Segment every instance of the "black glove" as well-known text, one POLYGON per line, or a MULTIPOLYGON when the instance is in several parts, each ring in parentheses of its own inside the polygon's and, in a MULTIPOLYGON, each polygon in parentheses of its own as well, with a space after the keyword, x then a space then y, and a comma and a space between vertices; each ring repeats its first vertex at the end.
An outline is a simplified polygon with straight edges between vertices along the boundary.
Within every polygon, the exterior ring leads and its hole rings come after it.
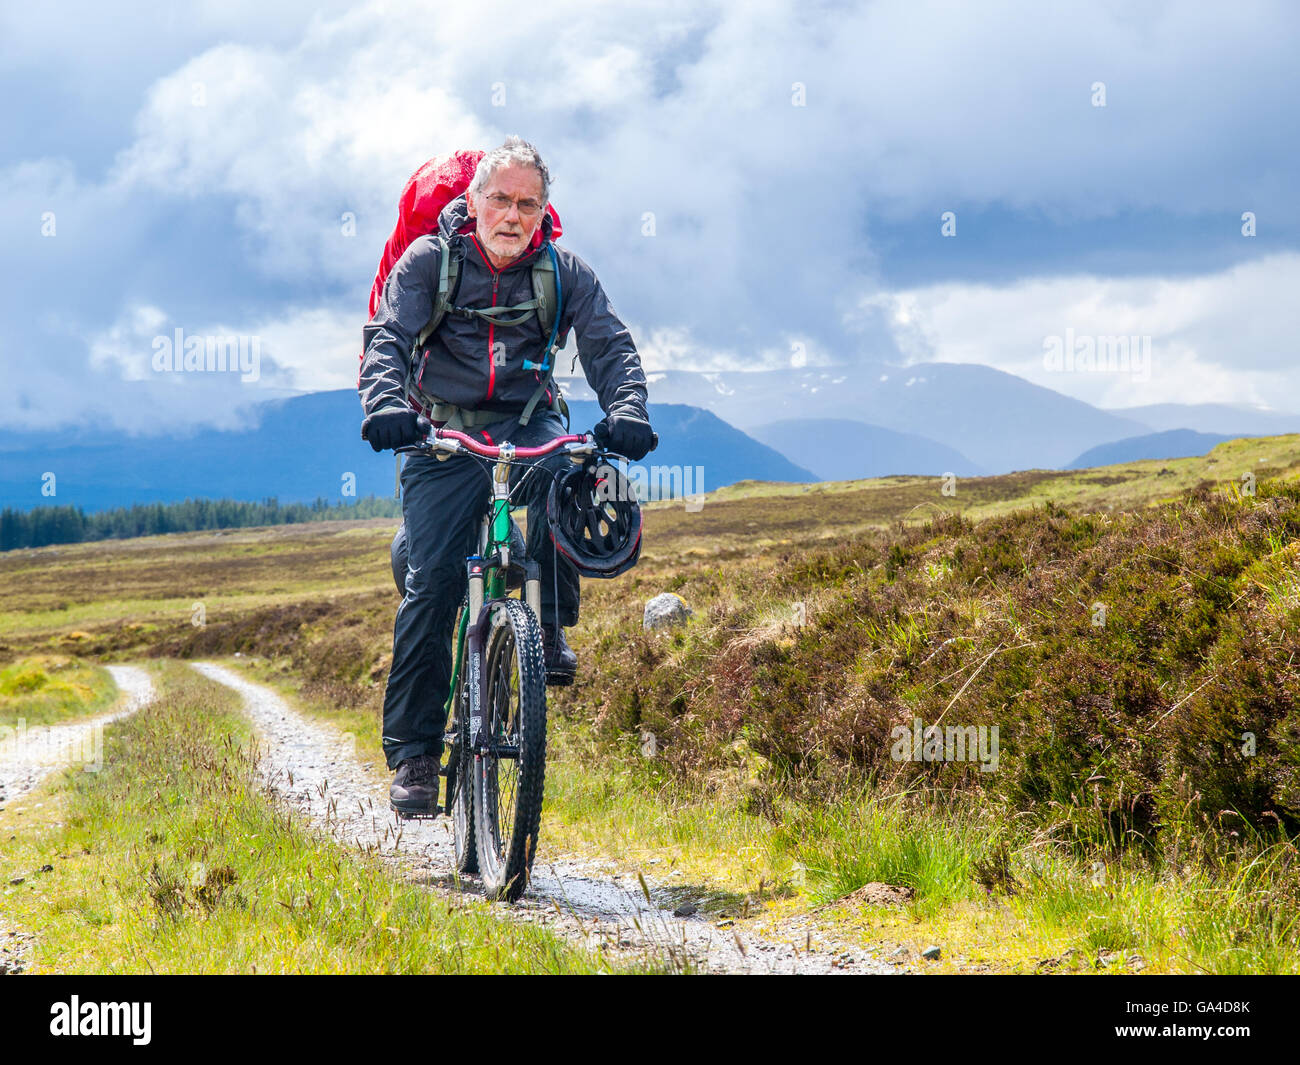
POLYGON ((385 407, 370 415, 364 420, 361 431, 362 438, 368 440, 375 452, 408 446, 417 442, 421 435, 417 426, 417 414, 413 409, 396 407, 385 407))
POLYGON ((640 461, 655 445, 655 435, 647 421, 625 415, 613 415, 594 425, 593 432, 596 442, 601 448, 626 457, 632 461, 640 461))

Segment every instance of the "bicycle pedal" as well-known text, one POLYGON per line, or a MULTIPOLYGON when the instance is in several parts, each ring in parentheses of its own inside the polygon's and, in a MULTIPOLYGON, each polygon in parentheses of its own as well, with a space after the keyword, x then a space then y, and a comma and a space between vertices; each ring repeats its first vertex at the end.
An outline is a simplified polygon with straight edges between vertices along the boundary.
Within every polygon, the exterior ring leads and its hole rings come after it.
POLYGON ((419 820, 435 820, 442 815, 441 807, 436 808, 432 811, 422 812, 416 812, 401 809, 390 803, 390 809, 396 814, 398 818, 404 821, 419 820))
POLYGON ((546 675, 546 686, 569 686, 573 684, 575 679, 575 674, 548 672, 546 675))

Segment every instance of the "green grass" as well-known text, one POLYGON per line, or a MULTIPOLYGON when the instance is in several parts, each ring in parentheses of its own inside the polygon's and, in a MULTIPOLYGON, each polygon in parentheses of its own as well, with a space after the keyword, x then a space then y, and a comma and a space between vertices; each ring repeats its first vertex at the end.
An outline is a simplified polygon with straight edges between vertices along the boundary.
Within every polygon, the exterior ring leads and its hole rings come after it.
POLYGON ((14 662, 0 670, 0 724, 14 724, 21 719, 28 725, 48 724, 95 713, 108 708, 116 697, 117 687, 108 670, 90 663, 62 655, 36 655, 14 662))
MULTIPOLYGON (((206 600, 210 624, 292 602, 305 607, 324 598, 359 599, 388 589, 387 547, 396 523, 388 518, 167 535, 8 552, 0 555, 0 661, 31 651, 52 649, 105 654, 153 646, 163 633, 179 643, 189 627, 193 602, 206 600), (69 643, 70 630, 79 628, 87 635, 69 643)), ((1026 471, 994 477, 959 479, 955 496, 943 496, 938 478, 900 477, 808 485, 745 482, 709 493, 703 510, 688 513, 679 501, 647 504, 647 533, 640 566, 618 586, 661 589, 694 570, 804 549, 951 514, 978 519, 1049 501, 1085 510, 1116 512, 1171 499, 1200 484, 1237 485, 1246 471, 1277 476, 1300 471, 1300 435, 1228 441, 1201 458, 1143 462, 1083 471, 1026 471)), ((594 601, 601 606, 611 597, 598 591, 594 601)))
POLYGON ((1296 904, 1297 851, 1293 843, 1284 841, 1245 847, 1220 867, 1193 866, 1154 876, 1148 867, 1128 861, 1100 864, 1090 873, 1067 862, 1047 862, 1028 870, 1021 908, 1027 918, 1045 929, 1082 930, 1074 942, 1086 951, 1131 951, 1153 961, 1159 970, 1224 974, 1300 973, 1300 912, 1296 904))
POLYGON ((246 723, 235 711, 236 695, 178 665, 163 668, 164 691, 159 702, 108 729, 102 773, 66 773, 52 799, 25 802, 0 814, 7 841, 0 859, 5 916, 36 933, 34 972, 583 973, 611 971, 610 963, 532 925, 497 919, 481 901, 419 889, 398 879, 376 860, 348 852, 268 801, 259 788, 246 723))
POLYGON ((1300 973, 1300 851, 1282 835, 1252 835, 1227 843, 1213 833, 1184 838, 1162 863, 1099 851, 1085 858, 1007 809, 906 792, 849 787, 831 801, 803 801, 779 789, 757 798, 741 772, 695 793, 647 766, 637 770, 580 756, 570 740, 549 767, 544 846, 606 854, 673 887, 673 899, 722 893, 739 900, 732 914, 753 916, 759 929, 796 913, 814 913, 823 925, 868 944, 945 945, 944 972, 978 967, 1030 973, 1044 967, 1098 971, 1300 973), (915 894, 904 907, 880 906, 845 900, 869 882, 908 888, 915 894), (1103 963, 1106 954, 1123 955, 1117 969, 1103 963))
POLYGON ((291 601, 305 602, 315 597, 363 592, 383 584, 382 564, 396 522, 384 518, 352 522, 324 522, 310 529, 307 525, 166 535, 121 541, 103 541, 0 553, 0 587, 3 591, 3 607, 0 611, 0 655, 9 640, 58 642, 74 628, 89 629, 82 641, 92 646, 138 644, 148 633, 121 626, 123 617, 138 625, 147 621, 177 632, 191 626, 194 602, 203 602, 210 622, 291 601), (370 557, 376 565, 357 566, 357 559, 370 557))
POLYGON ((975 896, 975 869, 997 852, 997 837, 1003 827, 998 819, 978 810, 963 809, 927 819, 920 807, 911 807, 896 798, 865 790, 829 806, 793 805, 779 832, 774 833, 774 845, 795 854, 806 871, 810 898, 818 904, 836 901, 868 883, 882 883, 911 889, 915 894, 917 913, 932 913, 949 904, 975 896))
MULTIPOLYGON (((707 493, 706 504, 808 496, 824 508, 846 502, 827 498, 853 493, 874 493, 886 496, 918 484, 932 488, 934 501, 947 511, 958 511, 970 518, 987 517, 1020 507, 1054 502, 1059 505, 1111 511, 1144 506, 1176 497, 1206 481, 1224 484, 1238 482, 1247 471, 1270 476, 1285 475, 1300 468, 1300 433, 1280 436, 1238 439, 1222 442, 1205 455, 1177 459, 1143 460, 1104 467, 1065 471, 1035 470, 984 478, 958 478, 955 496, 940 496, 938 489, 939 479, 901 476, 801 485, 746 481, 707 493)), ((681 501, 649 504, 652 510, 682 509, 681 501)))
POLYGON ((867 782, 906 769, 906 784, 942 790, 962 786, 1045 823, 1066 824, 1079 846, 1159 846, 1158 837, 1180 821, 1214 830, 1221 810, 1232 810, 1257 830, 1276 823, 1300 832, 1300 660, 1300 601, 1293 571, 1300 531, 1300 481, 1261 481, 1254 496, 1200 489, 1170 504, 1112 515, 1077 513, 1053 504, 973 523, 955 514, 922 525, 716 564, 680 565, 676 587, 696 612, 688 626, 669 635, 639 631, 642 592, 633 584, 594 589, 587 619, 571 641, 586 660, 600 663, 554 697, 557 715, 592 722, 609 755, 623 758, 645 731, 654 733, 664 766, 685 781, 707 780, 741 737, 773 780, 790 780, 810 796, 847 775, 867 782), (893 763, 890 730, 915 718, 1000 729, 1002 756, 998 772, 983 774, 970 764, 893 763), (805 603, 806 624, 793 622, 795 603, 805 603))

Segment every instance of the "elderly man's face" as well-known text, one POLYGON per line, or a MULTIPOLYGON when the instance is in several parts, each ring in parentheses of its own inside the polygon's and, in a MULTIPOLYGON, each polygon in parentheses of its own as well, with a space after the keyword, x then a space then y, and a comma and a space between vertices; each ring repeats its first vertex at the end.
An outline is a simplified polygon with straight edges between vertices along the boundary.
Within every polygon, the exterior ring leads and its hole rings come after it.
POLYGON ((541 176, 535 168, 527 166, 501 166, 492 176, 480 196, 468 198, 468 214, 477 220, 476 233, 495 269, 499 269, 523 253, 541 221, 543 209, 541 176))

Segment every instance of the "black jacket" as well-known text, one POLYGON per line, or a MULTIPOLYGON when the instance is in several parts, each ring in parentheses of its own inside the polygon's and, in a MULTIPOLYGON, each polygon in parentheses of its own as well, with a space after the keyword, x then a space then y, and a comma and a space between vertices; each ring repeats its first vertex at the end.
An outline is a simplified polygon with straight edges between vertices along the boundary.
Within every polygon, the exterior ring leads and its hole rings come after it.
MULTIPOLYGON (((448 313, 415 360, 422 390, 459 407, 517 413, 526 405, 542 378, 536 370, 523 370, 523 360, 539 361, 546 341, 535 313, 517 326, 505 327, 448 313), (503 345, 504 358, 492 358, 495 344, 503 345)), ((389 272, 374 318, 363 328, 365 347, 359 379, 360 400, 367 415, 387 406, 408 406, 404 385, 415 342, 431 318, 440 265, 439 245, 431 235, 415 239, 389 272)), ((606 414, 625 414, 648 420, 646 380, 631 335, 616 313, 592 269, 573 253, 556 245, 562 303, 560 337, 574 330, 583 369, 606 414)), ((455 305, 471 307, 512 306, 533 299, 532 264, 545 250, 537 245, 497 273, 479 247, 463 194, 440 213, 439 230, 454 254, 463 255, 455 305)), ((550 239, 552 223, 548 212, 541 221, 542 239, 550 239)))

